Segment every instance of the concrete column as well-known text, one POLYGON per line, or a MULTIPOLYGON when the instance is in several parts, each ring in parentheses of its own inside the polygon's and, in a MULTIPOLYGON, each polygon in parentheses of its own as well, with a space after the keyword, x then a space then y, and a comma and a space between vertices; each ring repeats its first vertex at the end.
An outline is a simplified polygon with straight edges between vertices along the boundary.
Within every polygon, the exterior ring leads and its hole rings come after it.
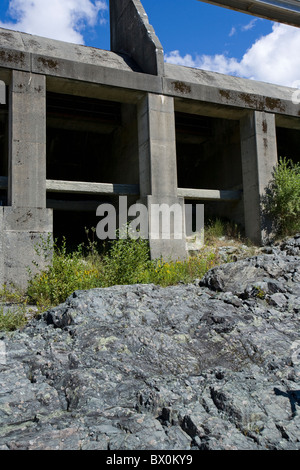
POLYGON ((243 183, 243 187, 246 236, 254 242, 261 245, 266 242, 270 233, 270 224, 262 212, 262 200, 267 186, 272 177, 273 170, 277 163, 277 147, 276 136, 275 115, 256 111, 250 111, 240 121, 243 183))
POLYGON ((165 259, 181 259, 186 257, 186 248, 184 212, 184 200, 177 195, 176 137, 175 132, 174 102, 172 97, 152 94, 148 94, 139 102, 138 109, 139 161, 140 183, 140 193, 142 200, 147 204, 149 219, 149 235, 151 254, 153 259, 161 256, 165 259), (151 229, 154 215, 159 204, 163 210, 163 203, 165 211, 169 207, 171 219, 176 211, 181 207, 182 219, 176 226, 170 223, 170 237, 166 237, 161 224, 158 239, 151 229))
POLYGON ((0 266, 0 286, 5 283, 24 290, 28 282, 28 268, 35 272, 39 269, 43 269, 48 261, 44 256, 39 256, 36 251, 37 245, 47 238, 52 236, 52 209, 46 209, 46 89, 45 76, 22 72, 13 70, 11 80, 9 98, 9 127, 8 206, 0 209, 0 248, 3 262, 0 266))
POLYGON ((13 70, 9 98, 9 138, 10 142, 9 151, 9 174, 8 205, 19 207, 27 207, 46 208, 46 95, 45 76, 13 70))
POLYGON ((141 196, 150 195, 177 197, 177 176, 176 153, 175 119, 174 114, 174 103, 173 98, 161 95, 149 94, 140 101, 138 108, 139 155, 140 175, 140 188, 141 196))

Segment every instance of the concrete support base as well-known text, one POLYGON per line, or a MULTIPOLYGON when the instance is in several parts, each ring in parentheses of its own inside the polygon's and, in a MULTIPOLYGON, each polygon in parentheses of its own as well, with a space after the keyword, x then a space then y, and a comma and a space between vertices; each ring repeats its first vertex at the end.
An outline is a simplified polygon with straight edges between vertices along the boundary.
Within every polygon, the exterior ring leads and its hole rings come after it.
POLYGON ((185 227, 185 221, 184 198, 164 197, 147 196, 147 203, 149 222, 149 241, 152 260, 162 257, 165 260, 182 260, 187 257, 185 227))
POLYGON ((46 209, 18 208, 6 207, 0 207, 0 286, 5 285, 23 290, 27 288, 30 270, 33 276, 38 270, 37 264, 40 270, 44 269, 51 258, 52 236, 52 209, 46 209), (38 245, 44 245, 45 249, 38 250, 38 245))

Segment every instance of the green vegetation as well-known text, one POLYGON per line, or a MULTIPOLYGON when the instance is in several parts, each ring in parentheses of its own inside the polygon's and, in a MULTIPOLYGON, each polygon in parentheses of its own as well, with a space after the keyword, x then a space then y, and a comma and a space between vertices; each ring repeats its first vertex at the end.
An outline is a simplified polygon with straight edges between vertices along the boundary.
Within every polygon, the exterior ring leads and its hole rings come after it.
POLYGON ((110 243, 105 253, 101 255, 96 242, 89 241, 86 246, 80 245, 72 252, 68 254, 66 240, 59 246, 55 243, 52 262, 46 270, 32 277, 29 283, 27 292, 28 302, 36 305, 42 309, 61 303, 76 290, 84 290, 99 287, 108 287, 114 285, 143 284, 152 283, 164 286, 172 285, 182 282, 188 283, 203 276, 207 270, 219 263, 218 255, 212 250, 205 247, 197 255, 184 260, 173 261, 160 259, 156 260, 150 260, 150 253, 148 241, 140 238, 136 239, 128 237, 123 239, 119 237, 110 243))
POLYGON ((285 158, 280 158, 278 166, 275 168, 272 180, 269 185, 267 192, 265 203, 265 210, 273 222, 275 232, 278 237, 282 237, 295 234, 298 231, 300 231, 300 163, 293 163, 293 161, 285 158))
POLYGON ((243 235, 243 231, 241 227, 237 224, 228 220, 224 220, 220 218, 214 218, 216 219, 209 220, 205 228, 205 243, 208 245, 214 245, 214 246, 218 245, 221 239, 232 239, 237 242, 241 242, 248 243, 248 242, 243 235))
MULTIPOLYGON (((18 293, 15 289, 11 289, 6 286, 0 291, 0 301, 12 304, 18 304, 20 310, 1 312, 0 330, 11 330, 22 327, 26 322, 25 312, 29 305, 37 306, 37 313, 63 302, 76 290, 85 290, 100 287, 108 287, 114 285, 141 284, 153 283, 164 287, 182 282, 187 283, 202 277, 211 268, 221 263, 218 252, 206 244, 197 254, 186 259, 174 261, 161 259, 151 260, 148 241, 140 238, 136 239, 129 237, 123 238, 119 235, 103 249, 98 243, 90 239, 90 232, 94 237, 95 229, 86 231, 88 240, 86 244, 82 244, 73 250, 69 252, 67 242, 64 238, 60 244, 56 241, 53 246, 51 240, 42 240, 36 247, 36 252, 44 259, 49 258, 48 268, 34 275, 32 269, 29 269, 30 279, 26 294, 18 293), (52 258, 48 256, 51 252, 52 258)), ((225 230, 220 220, 210 224, 208 235, 210 240, 222 233, 222 237, 225 230)))
POLYGON ((5 312, 3 307, 0 307, 0 331, 12 331, 24 327, 28 320, 24 306, 20 306, 15 309, 7 309, 5 312))

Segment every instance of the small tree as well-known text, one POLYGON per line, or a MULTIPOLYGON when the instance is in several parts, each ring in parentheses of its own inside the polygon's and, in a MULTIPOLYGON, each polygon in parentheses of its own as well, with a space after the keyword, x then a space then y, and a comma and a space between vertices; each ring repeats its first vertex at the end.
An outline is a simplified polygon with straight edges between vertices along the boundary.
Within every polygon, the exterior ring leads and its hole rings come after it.
POLYGON ((273 174, 273 178, 268 186, 265 203, 265 210, 272 220, 276 234, 280 236, 294 235, 297 231, 300 231, 300 163, 295 163, 291 160, 286 158, 280 158, 278 165, 275 169, 273 174))

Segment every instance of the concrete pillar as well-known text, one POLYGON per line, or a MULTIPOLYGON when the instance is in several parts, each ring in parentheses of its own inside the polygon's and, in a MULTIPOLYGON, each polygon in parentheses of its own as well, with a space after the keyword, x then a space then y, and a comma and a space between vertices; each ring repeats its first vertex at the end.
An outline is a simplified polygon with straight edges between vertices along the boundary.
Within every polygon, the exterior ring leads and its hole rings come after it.
POLYGON ((46 95, 45 76, 13 70, 12 73, 12 78, 9 97, 9 138, 10 142, 9 155, 9 172, 8 205, 19 207, 31 207, 46 208, 46 95))
POLYGON ((0 246, 3 262, 0 268, 0 285, 7 284, 22 289, 26 288, 28 281, 28 267, 33 273, 37 271, 36 263, 39 269, 44 268, 47 261, 44 256, 39 256, 36 251, 36 246, 52 234, 52 209, 46 209, 46 85, 45 76, 13 70, 11 78, 9 97, 9 153, 8 176, 8 206, 0 208, 0 246))
POLYGON ((151 254, 152 258, 157 258, 161 256, 165 259, 182 259, 186 257, 186 248, 184 210, 184 199, 177 196, 177 179, 176 146, 174 104, 173 98, 149 93, 140 102, 138 106, 139 166, 140 178, 140 191, 141 199, 147 204, 149 220, 149 235, 151 254), (159 238, 152 232, 154 215, 157 214, 158 205, 166 211, 170 210, 171 220, 174 214, 180 208, 183 219, 177 225, 169 224, 170 234, 163 233, 162 224, 159 230, 159 238))
POLYGON ((242 167, 243 177, 243 187, 246 236, 254 242, 260 245, 264 244, 268 239, 270 232, 270 224, 262 212, 262 200, 267 186, 272 177, 273 170, 277 163, 277 147, 276 136, 275 115, 263 112, 253 111, 249 111, 240 121, 241 141, 242 167))

